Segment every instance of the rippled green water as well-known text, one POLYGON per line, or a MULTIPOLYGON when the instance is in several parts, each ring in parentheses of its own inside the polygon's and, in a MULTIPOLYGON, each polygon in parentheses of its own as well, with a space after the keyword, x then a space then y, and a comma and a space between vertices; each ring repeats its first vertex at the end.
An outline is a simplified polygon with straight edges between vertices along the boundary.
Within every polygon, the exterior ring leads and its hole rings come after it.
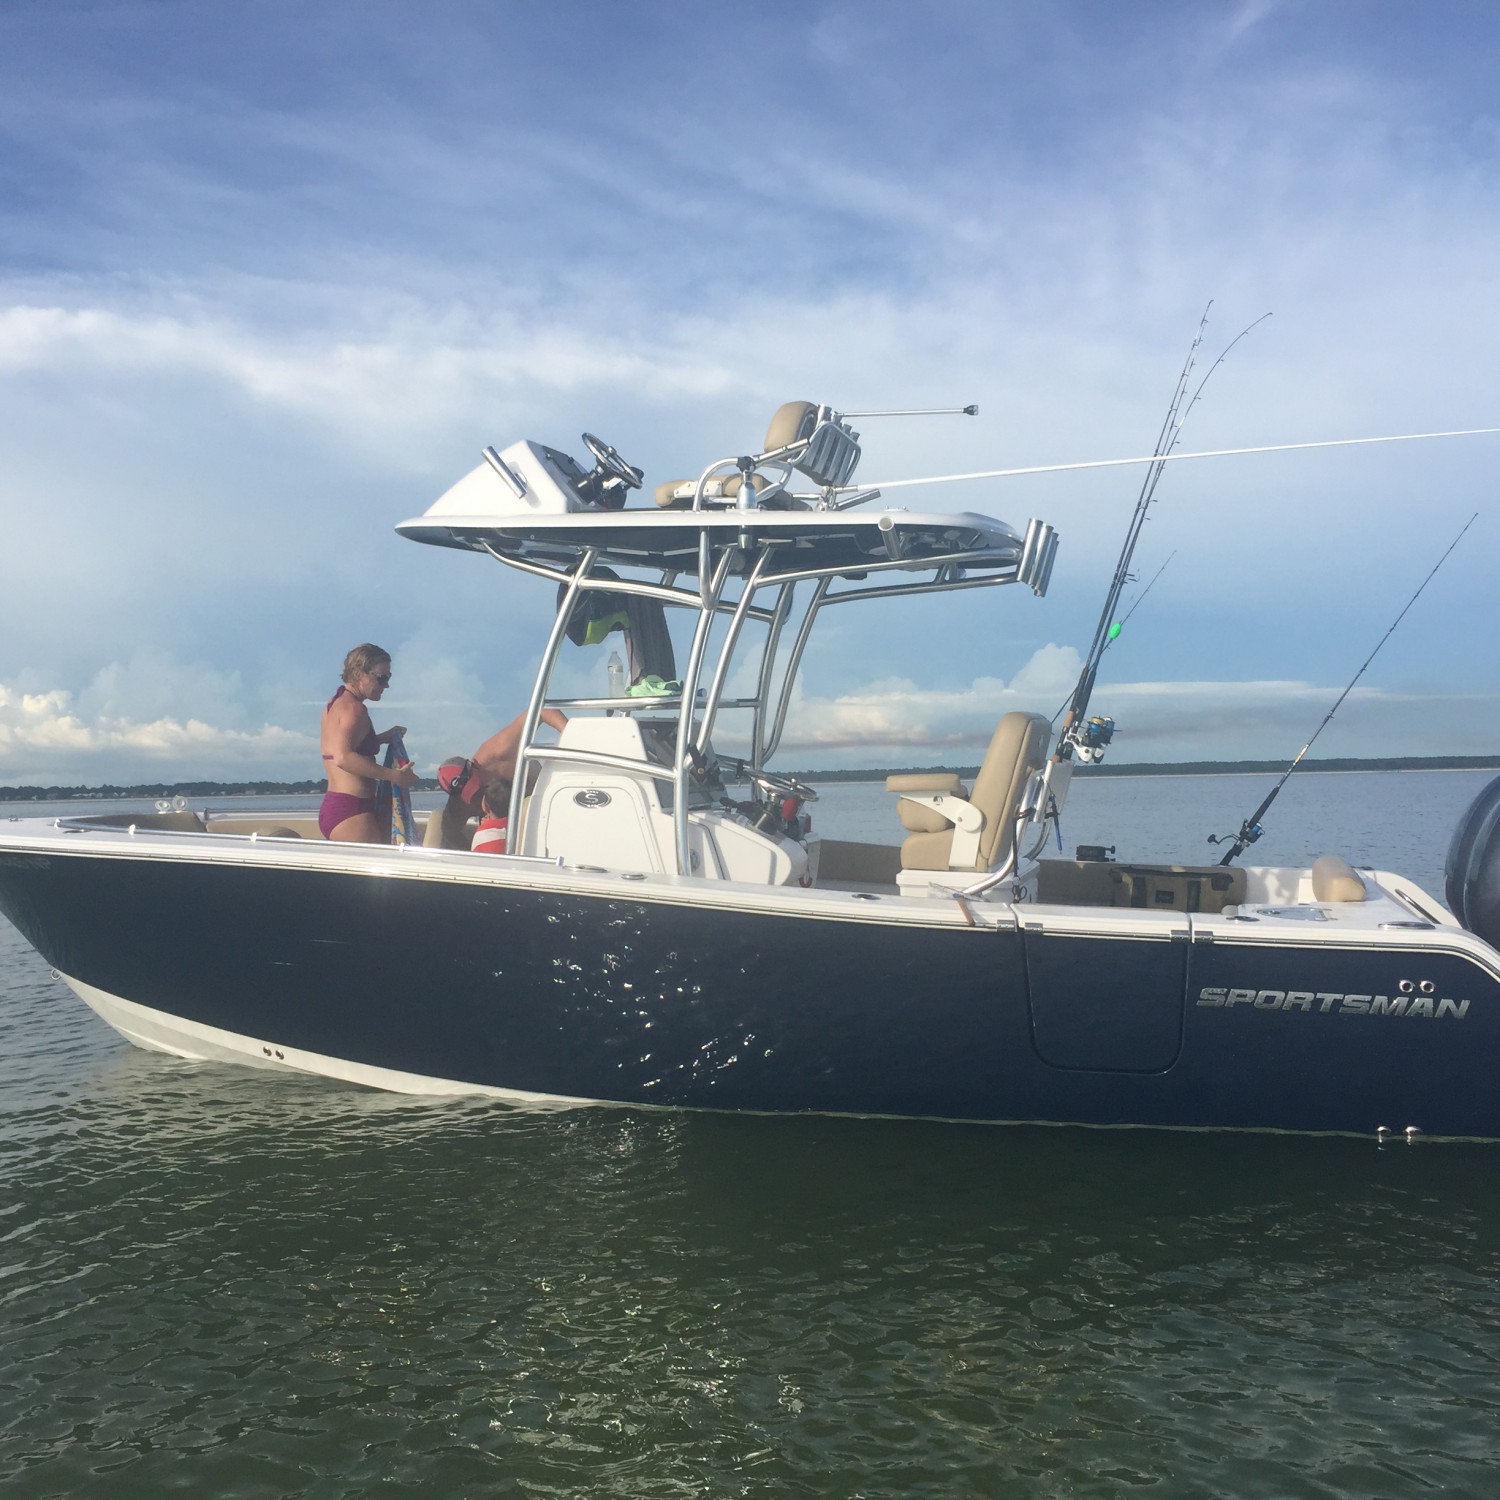
POLYGON ((1395 1145, 1340 1139, 577 1111, 533 1115, 469 1102, 438 1104, 136 1053, 98 1023, 0 922, 0 1494, 27 1496, 943 1496, 1493 1496, 1500 1487, 1500 1147, 1395 1145))

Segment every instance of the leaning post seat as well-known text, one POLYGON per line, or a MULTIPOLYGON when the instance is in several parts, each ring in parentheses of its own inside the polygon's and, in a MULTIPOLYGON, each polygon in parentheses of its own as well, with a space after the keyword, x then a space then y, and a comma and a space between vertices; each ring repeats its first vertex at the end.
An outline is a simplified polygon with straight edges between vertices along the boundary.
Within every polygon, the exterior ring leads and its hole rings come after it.
MULTIPOLYGON (((662 508, 691 509, 698 481, 691 479, 667 480, 656 486, 654 493, 655 504, 662 508)), ((704 485, 704 502, 718 502, 737 501, 742 488, 742 476, 738 472, 711 477, 704 485)), ((752 474, 751 484, 758 494, 770 487, 770 481, 760 474, 752 474)))
MULTIPOLYGON (((788 479, 792 468, 799 470, 819 485, 846 483, 860 457, 859 437, 832 413, 821 423, 819 405, 806 401, 791 401, 778 408, 767 429, 762 450, 754 459, 782 466, 788 479)), ((691 508, 697 488, 696 479, 667 480, 654 488, 655 503, 661 508, 691 508)), ((739 472, 712 476, 704 482, 703 502, 721 505, 737 502, 743 484, 739 472)), ((752 474, 751 483, 768 508, 806 508, 784 493, 785 478, 773 481, 760 474, 752 474)))
POLYGON ((1050 721, 1042 715, 1012 711, 1001 718, 967 799, 958 777, 949 773, 889 777, 886 789, 899 793, 898 814, 910 833, 901 848, 902 869, 988 871, 1011 856, 1016 822, 1030 780, 1046 761, 1050 740, 1050 721))

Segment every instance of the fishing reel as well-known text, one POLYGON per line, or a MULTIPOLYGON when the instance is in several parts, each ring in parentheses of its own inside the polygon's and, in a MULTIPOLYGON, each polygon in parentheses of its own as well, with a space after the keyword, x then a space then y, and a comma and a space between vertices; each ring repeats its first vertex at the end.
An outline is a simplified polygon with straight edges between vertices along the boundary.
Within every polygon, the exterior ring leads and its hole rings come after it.
POLYGON ((1101 761, 1115 733, 1115 720, 1105 716, 1095 716, 1070 728, 1066 736, 1066 742, 1072 747, 1074 755, 1082 764, 1093 764, 1101 761))
POLYGON ((1211 845, 1226 843, 1233 845, 1220 862, 1224 866, 1231 864, 1244 850, 1258 841, 1262 836, 1264 830, 1260 823, 1252 820, 1246 820, 1236 835, 1207 835, 1207 842, 1211 845))
POLYGON ((1237 840, 1247 845, 1257 842, 1265 830, 1257 823, 1245 822, 1236 835, 1207 835, 1207 842, 1212 845, 1231 842, 1237 840))

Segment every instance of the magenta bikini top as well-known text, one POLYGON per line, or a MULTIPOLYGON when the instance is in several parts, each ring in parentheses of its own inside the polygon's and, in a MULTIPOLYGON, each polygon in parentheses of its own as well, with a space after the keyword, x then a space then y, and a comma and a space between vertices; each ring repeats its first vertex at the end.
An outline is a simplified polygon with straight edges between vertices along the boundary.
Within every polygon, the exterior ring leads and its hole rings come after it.
MULTIPOLYGON (((375 758, 378 753, 380 745, 380 739, 372 727, 370 731, 356 748, 356 753, 375 758)), ((330 698, 325 706, 325 712, 342 696, 347 692, 346 686, 341 684, 335 694, 330 698)), ((321 758, 326 761, 332 759, 331 755, 325 754, 321 758)))

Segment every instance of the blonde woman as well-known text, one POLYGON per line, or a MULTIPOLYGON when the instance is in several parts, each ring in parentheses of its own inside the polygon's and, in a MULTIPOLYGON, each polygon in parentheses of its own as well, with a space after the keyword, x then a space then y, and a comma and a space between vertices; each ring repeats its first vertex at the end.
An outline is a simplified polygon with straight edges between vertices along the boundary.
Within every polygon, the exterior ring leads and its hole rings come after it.
POLYGON ((363 842, 389 842, 389 827, 382 830, 376 812, 375 783, 384 781, 407 788, 418 779, 414 766, 381 767, 375 759, 378 749, 396 735, 405 735, 404 725, 376 734, 365 703, 379 700, 391 679, 391 656, 381 648, 365 642, 350 650, 344 664, 342 684, 323 710, 320 740, 328 787, 319 811, 319 828, 328 840, 363 842))

